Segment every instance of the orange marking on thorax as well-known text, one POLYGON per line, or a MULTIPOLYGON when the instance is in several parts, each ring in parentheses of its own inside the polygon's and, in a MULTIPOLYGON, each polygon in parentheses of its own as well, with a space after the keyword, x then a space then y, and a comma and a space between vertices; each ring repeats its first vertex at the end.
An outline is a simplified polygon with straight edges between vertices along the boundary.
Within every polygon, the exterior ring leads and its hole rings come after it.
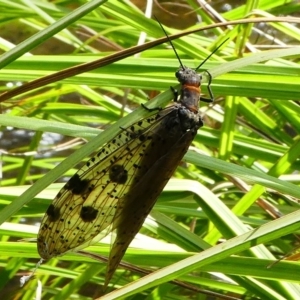
POLYGON ((194 106, 188 106, 187 108, 191 111, 196 114, 198 113, 198 108, 194 106))
POLYGON ((185 88, 189 90, 192 90, 200 94, 201 92, 201 90, 199 86, 192 85, 188 84, 184 84, 183 86, 183 90, 185 88))

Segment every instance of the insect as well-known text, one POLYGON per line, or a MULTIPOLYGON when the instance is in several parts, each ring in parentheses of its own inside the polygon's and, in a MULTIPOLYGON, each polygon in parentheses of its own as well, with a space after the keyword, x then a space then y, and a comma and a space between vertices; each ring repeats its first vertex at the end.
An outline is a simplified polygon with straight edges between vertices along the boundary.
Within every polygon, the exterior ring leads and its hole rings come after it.
POLYGON ((173 45, 169 40, 180 63, 176 76, 181 85, 180 95, 174 88, 174 104, 164 109, 154 109, 152 115, 133 124, 127 128, 123 129, 105 145, 65 184, 47 210, 40 227, 37 240, 37 248, 42 259, 46 260, 64 253, 81 249, 101 239, 113 230, 117 234, 111 247, 104 286, 108 285, 127 248, 140 229, 145 219, 151 210, 160 194, 177 167, 193 140, 198 130, 203 124, 198 108, 200 99, 207 102, 213 102, 213 95, 210 88, 211 78, 209 73, 208 89, 210 98, 202 98, 200 86, 202 77, 196 72, 200 67, 214 52, 195 70, 184 67, 173 45))

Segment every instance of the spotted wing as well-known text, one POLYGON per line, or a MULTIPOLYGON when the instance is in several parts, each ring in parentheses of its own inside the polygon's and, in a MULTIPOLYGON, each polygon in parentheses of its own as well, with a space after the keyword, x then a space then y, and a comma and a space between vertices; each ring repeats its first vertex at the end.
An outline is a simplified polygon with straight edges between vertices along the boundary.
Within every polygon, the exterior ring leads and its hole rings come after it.
POLYGON ((95 240, 99 240, 110 232, 117 211, 121 214, 128 191, 139 181, 150 166, 142 162, 149 154, 149 145, 153 144, 152 136, 161 122, 174 108, 169 107, 154 115, 137 122, 120 133, 109 142, 74 175, 58 194, 44 216, 38 235, 38 251, 41 257, 45 259, 60 255, 70 250, 76 250, 88 246, 95 240))

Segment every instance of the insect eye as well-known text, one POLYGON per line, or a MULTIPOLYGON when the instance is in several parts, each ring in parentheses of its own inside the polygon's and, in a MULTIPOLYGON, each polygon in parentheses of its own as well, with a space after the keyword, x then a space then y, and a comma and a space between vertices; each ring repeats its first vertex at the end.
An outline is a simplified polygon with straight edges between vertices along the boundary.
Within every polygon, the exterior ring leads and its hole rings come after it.
POLYGON ((180 75, 184 72, 183 71, 182 69, 178 69, 180 70, 176 71, 175 76, 178 78, 182 76, 180 75))

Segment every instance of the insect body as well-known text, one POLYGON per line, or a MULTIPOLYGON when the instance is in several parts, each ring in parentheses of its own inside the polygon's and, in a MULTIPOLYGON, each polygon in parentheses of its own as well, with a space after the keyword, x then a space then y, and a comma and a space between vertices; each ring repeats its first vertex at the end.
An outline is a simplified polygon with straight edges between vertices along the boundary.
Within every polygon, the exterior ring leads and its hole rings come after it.
MULTIPOLYGON (((203 124, 198 108, 199 108, 201 76, 194 70, 184 67, 182 63, 176 75, 181 85, 180 96, 174 89, 175 103, 167 108, 157 111, 151 116, 135 123, 122 131, 109 142, 74 175, 58 194, 44 216, 38 235, 38 251, 42 259, 48 259, 63 254, 68 251, 74 251, 83 248, 104 237, 111 231, 115 231, 116 235, 110 251, 105 282, 106 287, 131 242, 138 232, 161 192, 177 167, 195 136, 198 130, 203 124)), ((202 99, 207 102, 213 99, 202 99)))
POLYGON ((203 124, 198 111, 193 111, 197 104, 189 103, 189 108, 179 102, 146 119, 141 120, 123 131, 106 145, 80 170, 69 181, 58 194, 44 216, 38 235, 38 252, 43 259, 48 259, 62 254, 70 250, 75 250, 90 245, 93 241, 103 238, 109 231, 116 230, 116 237, 110 252, 106 282, 107 285, 128 246, 141 227, 159 195, 185 154, 197 131, 203 124))

